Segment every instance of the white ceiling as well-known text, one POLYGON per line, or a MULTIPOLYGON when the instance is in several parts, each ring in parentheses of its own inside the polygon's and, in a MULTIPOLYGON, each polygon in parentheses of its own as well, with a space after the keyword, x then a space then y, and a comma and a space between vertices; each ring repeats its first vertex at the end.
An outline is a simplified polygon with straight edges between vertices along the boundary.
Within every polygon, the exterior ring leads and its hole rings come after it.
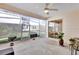
MULTIPOLYGON (((71 11, 75 9, 79 9, 79 4, 77 3, 52 3, 50 7, 53 8, 57 8, 59 10, 57 11, 51 11, 49 17, 62 17, 63 14, 69 11, 71 11)), ((19 8, 29 11, 33 13, 35 13, 42 16, 46 16, 43 9, 44 9, 45 5, 45 3, 8 3, 8 4, 13 6, 19 8)))

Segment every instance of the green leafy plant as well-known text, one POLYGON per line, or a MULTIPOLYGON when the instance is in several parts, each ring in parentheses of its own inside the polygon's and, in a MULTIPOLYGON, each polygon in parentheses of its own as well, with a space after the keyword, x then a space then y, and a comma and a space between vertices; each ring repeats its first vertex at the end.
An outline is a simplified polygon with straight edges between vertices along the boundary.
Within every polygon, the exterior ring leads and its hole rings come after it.
POLYGON ((8 37, 8 41, 11 42, 15 40, 16 38, 16 36, 12 36, 14 37, 8 37))
POLYGON ((59 39, 63 39, 64 35, 64 33, 59 33, 58 36, 59 39))

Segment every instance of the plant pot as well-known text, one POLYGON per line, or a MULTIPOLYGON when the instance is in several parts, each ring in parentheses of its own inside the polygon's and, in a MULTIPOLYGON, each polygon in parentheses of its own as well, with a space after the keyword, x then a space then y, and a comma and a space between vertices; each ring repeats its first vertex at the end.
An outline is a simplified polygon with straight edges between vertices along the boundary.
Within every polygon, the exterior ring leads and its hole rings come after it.
POLYGON ((64 46, 64 40, 62 39, 59 40, 59 45, 64 46))
POLYGON ((14 45, 13 41, 11 44, 10 42, 10 46, 14 46, 14 45))

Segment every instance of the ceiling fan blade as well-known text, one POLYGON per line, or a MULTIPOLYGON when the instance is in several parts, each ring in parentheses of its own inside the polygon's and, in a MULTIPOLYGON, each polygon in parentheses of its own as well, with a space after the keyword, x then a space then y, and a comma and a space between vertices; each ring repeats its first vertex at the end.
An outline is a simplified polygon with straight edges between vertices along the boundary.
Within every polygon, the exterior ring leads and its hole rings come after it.
POLYGON ((48 9, 51 11, 58 11, 58 9, 48 9))
POLYGON ((45 18, 49 18, 49 15, 45 15, 45 18))
POLYGON ((45 3, 48 5, 50 5, 50 3, 45 3))

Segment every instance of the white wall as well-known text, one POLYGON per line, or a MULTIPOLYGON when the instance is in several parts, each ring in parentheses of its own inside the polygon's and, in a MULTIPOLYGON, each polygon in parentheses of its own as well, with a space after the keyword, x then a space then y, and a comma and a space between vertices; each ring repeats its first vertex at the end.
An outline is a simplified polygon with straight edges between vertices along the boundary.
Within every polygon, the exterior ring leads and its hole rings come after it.
POLYGON ((73 10, 75 11, 68 12, 65 16, 64 14, 63 21, 63 32, 65 33, 64 38, 65 42, 69 42, 68 38, 69 39, 75 37, 79 37, 79 11, 77 10, 73 10))

